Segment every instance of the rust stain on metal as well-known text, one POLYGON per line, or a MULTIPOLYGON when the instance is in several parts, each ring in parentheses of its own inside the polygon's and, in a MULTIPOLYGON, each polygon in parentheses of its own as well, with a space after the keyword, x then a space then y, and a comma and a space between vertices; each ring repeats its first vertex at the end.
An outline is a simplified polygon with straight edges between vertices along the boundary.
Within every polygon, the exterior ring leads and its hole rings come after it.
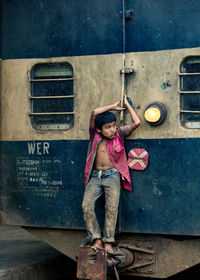
POLYGON ((87 279, 96 280, 106 280, 107 270, 107 255, 104 249, 99 249, 95 251, 89 247, 80 247, 79 252, 77 264, 77 278, 87 279))

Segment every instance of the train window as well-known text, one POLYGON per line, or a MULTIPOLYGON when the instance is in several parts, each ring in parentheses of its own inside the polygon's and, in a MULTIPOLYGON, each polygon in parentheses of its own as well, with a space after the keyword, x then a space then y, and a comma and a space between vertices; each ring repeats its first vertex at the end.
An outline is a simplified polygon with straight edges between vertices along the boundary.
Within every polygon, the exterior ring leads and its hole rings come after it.
POLYGON ((35 129, 40 130, 68 130, 73 127, 74 119, 74 101, 73 78, 73 69, 71 65, 67 63, 51 63, 47 64, 41 63, 43 64, 37 64, 32 68, 31 75, 31 94, 30 99, 31 109, 30 116, 32 125, 35 129))
POLYGON ((192 57, 187 57, 182 63, 180 69, 179 78, 180 76, 180 116, 182 125, 183 125, 187 128, 196 128, 200 129, 200 56, 190 56, 192 57))

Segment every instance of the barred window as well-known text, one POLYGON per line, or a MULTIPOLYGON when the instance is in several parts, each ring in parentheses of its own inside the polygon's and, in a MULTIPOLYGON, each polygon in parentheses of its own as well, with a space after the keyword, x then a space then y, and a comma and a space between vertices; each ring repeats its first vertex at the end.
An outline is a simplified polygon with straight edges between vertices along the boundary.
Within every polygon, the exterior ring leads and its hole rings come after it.
POLYGON ((195 129, 199 129, 200 127, 200 56, 190 56, 185 59, 182 63, 180 69, 179 78, 180 76, 180 117, 182 125, 186 127, 186 128, 195 129))
POLYGON ((40 130, 68 130, 73 127, 74 119, 74 88, 73 69, 71 65, 67 63, 41 63, 36 65, 32 68, 31 75, 31 94, 30 99, 31 109, 30 116, 32 125, 35 129, 40 130))

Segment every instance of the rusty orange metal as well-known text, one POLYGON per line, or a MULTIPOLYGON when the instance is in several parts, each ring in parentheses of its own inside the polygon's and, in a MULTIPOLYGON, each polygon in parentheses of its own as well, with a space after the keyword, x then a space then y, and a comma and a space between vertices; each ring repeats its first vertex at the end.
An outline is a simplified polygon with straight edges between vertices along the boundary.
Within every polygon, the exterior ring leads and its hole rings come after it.
POLYGON ((77 278, 87 279, 96 280, 106 280, 107 270, 107 254, 105 250, 101 249, 95 250, 90 247, 82 247, 79 249, 79 253, 77 263, 77 278))

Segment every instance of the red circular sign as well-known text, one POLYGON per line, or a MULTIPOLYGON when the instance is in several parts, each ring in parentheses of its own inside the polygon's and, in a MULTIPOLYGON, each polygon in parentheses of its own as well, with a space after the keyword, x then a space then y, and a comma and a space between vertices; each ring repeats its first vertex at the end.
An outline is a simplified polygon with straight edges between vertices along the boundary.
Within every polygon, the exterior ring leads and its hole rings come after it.
POLYGON ((128 165, 131 169, 138 170, 144 170, 148 165, 149 154, 148 153, 145 149, 137 148, 132 148, 128 154, 128 165))

